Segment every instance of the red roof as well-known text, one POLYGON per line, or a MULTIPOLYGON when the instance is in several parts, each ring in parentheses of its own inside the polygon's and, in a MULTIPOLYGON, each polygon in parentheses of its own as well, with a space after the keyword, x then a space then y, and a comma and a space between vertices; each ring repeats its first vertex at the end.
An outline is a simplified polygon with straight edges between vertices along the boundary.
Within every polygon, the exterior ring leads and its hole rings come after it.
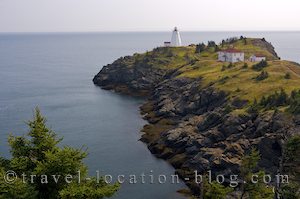
POLYGON ((256 57, 267 57, 265 55, 259 54, 255 54, 256 57))
POLYGON ((235 49, 225 49, 227 50, 223 50, 222 52, 233 53, 244 53, 242 51, 235 49))

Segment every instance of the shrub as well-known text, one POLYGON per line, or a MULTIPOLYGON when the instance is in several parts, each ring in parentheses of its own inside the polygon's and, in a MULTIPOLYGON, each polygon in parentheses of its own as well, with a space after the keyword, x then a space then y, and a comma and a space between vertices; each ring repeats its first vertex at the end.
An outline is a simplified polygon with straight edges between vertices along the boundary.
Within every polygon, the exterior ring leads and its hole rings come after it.
POLYGON ((221 71, 225 71, 226 70, 226 66, 224 65, 223 64, 221 71))
POLYGON ((300 135, 294 135, 288 139, 284 146, 284 158, 283 165, 284 171, 287 171, 289 175, 289 183, 287 184, 283 184, 283 186, 281 186, 279 191, 283 199, 284 198, 292 199, 296 199, 300 198, 300 183, 298 179, 300 178, 300 173, 299 169, 297 169, 300 165, 300 135))
POLYGON ((259 71, 268 66, 268 64, 266 60, 263 60, 258 63, 253 65, 252 68, 254 70, 255 70, 259 71))
POLYGON ((221 45, 223 48, 226 43, 224 39, 223 39, 221 43, 221 45))
POLYGON ((216 47, 217 46, 215 42, 216 41, 208 41, 208 47, 216 47))
POLYGON ((255 99, 253 104, 249 107, 247 111, 250 113, 258 112, 259 110, 264 108, 267 109, 271 109, 275 110, 280 106, 288 106, 286 110, 291 113, 296 114, 300 114, 300 90, 293 90, 289 96, 282 88, 280 92, 275 92, 275 93, 268 96, 263 96, 259 102, 258 104, 256 99, 255 99))
POLYGON ((281 93, 276 92, 273 94, 267 97, 263 96, 259 104, 261 106, 265 108, 273 108, 275 107, 287 105, 289 101, 289 98, 285 91, 282 88, 280 92, 281 93))
POLYGON ((197 44, 196 47, 195 53, 200 53, 204 51, 206 47, 207 46, 203 43, 199 43, 201 44, 197 44))
POLYGON ((288 72, 287 72, 284 77, 286 79, 290 79, 291 78, 291 74, 288 72))
POLYGON ((226 82, 229 78, 230 77, 227 76, 223 77, 219 80, 220 84, 225 84, 226 82))
POLYGON ((288 107, 288 111, 295 114, 299 114, 300 112, 300 89, 299 91, 295 91, 295 90, 291 92, 291 96, 289 100, 289 104, 290 106, 288 107))
POLYGON ((217 52, 220 50, 219 46, 216 45, 214 51, 217 52))
POLYGON ((227 67, 228 68, 232 68, 233 66, 232 62, 231 64, 230 62, 227 67))
MULTIPOLYGON (((255 173, 253 172, 257 171, 257 166, 260 159, 260 154, 256 149, 252 149, 250 153, 251 154, 246 155, 242 157, 242 161, 240 169, 241 171, 241 175, 242 181, 249 182, 251 182, 251 178, 254 174, 258 176, 259 177, 257 178, 262 179, 265 174, 265 172, 261 170, 255 173)), ((241 186, 241 192, 242 194, 240 198, 253 198, 251 199, 257 198, 261 198, 270 199, 274 198, 274 194, 271 187, 269 187, 264 183, 260 180, 259 181, 258 183, 242 183, 241 186)))
POLYGON ((263 71, 255 78, 257 81, 261 81, 268 78, 269 76, 268 72, 264 71, 263 71))

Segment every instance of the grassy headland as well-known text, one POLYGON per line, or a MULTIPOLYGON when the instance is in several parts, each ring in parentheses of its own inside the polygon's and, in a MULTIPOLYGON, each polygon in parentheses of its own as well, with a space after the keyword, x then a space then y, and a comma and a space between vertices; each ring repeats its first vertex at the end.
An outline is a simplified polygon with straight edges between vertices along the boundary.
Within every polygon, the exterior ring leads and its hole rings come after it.
POLYGON ((176 71, 177 77, 200 78, 202 79, 201 87, 213 86, 216 89, 224 91, 227 93, 230 99, 236 99, 247 100, 251 105, 255 100, 259 100, 264 96, 268 96, 273 94, 282 90, 289 94, 294 90, 299 89, 300 81, 300 65, 293 62, 280 60, 277 55, 272 46, 263 39, 247 38, 243 38, 237 39, 229 39, 218 45, 213 43, 205 46, 200 52, 196 52, 197 46, 193 45, 185 47, 179 47, 157 48, 152 51, 141 54, 135 54, 128 65, 129 66, 141 64, 156 68, 173 71, 176 71), (233 48, 245 52, 245 62, 231 64, 227 62, 221 62, 217 60, 217 52, 229 48, 233 48), (258 63, 248 61, 253 54, 259 54, 267 57, 267 66, 259 70, 253 69, 253 65, 258 63), (268 77, 259 78, 258 76, 262 74, 262 70, 268 77))

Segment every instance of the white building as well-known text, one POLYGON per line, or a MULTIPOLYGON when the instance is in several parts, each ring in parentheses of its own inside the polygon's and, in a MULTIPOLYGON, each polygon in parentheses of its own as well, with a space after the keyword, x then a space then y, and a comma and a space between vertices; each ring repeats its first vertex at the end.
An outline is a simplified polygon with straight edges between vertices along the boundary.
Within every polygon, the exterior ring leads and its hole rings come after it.
POLYGON ((181 37, 178 29, 176 28, 178 27, 175 27, 173 32, 172 35, 171 42, 171 46, 176 47, 176 46, 180 46, 182 45, 181 41, 181 37))
POLYGON ((164 46, 166 47, 170 47, 171 46, 171 42, 164 42, 164 46))
POLYGON ((255 54, 251 56, 250 59, 251 62, 259 62, 263 60, 266 60, 266 57, 262 55, 256 54, 255 54))
POLYGON ((164 46, 167 47, 175 47, 182 46, 181 37, 178 29, 176 28, 178 27, 175 27, 173 33, 172 32, 171 42, 164 42, 164 46))
POLYGON ((226 49, 228 50, 220 51, 218 53, 218 60, 224 62, 229 62, 233 63, 238 62, 243 62, 244 60, 244 52, 234 49, 226 49))

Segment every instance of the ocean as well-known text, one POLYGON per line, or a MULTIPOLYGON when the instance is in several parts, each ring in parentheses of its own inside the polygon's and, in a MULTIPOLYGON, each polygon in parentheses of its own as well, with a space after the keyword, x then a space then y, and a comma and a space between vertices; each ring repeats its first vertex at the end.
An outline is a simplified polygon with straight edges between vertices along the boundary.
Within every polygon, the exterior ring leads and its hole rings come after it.
MULTIPOLYGON (((10 157, 7 139, 10 132, 16 135, 22 135, 28 131, 25 122, 32 118, 34 108, 38 105, 48 120, 48 124, 59 136, 65 138, 61 144, 76 147, 87 146, 89 154, 85 162, 88 166, 90 175, 95 176, 98 169, 102 175, 125 176, 142 174, 155 176, 162 175, 171 176, 175 170, 167 163, 154 157, 143 143, 138 141, 141 135, 140 130, 146 122, 142 118, 139 112, 139 106, 143 103, 143 99, 135 98, 103 90, 93 84, 92 77, 105 65, 122 56, 130 55, 136 52, 145 52, 162 45, 164 41, 170 40, 171 32, 108 32, 104 33, 0 33, 0 156, 10 157)), ((185 45, 213 40, 219 42, 223 39, 234 36, 259 37, 264 38, 273 44, 279 56, 283 59, 300 62, 300 32, 182 32, 181 37, 185 45)), ((175 184, 170 183, 162 184, 154 183, 138 184, 131 184, 127 182, 121 186, 120 191, 112 198, 119 199, 136 198, 153 199, 179 199, 184 197, 176 193, 176 190, 186 187, 183 183, 175 184)))

